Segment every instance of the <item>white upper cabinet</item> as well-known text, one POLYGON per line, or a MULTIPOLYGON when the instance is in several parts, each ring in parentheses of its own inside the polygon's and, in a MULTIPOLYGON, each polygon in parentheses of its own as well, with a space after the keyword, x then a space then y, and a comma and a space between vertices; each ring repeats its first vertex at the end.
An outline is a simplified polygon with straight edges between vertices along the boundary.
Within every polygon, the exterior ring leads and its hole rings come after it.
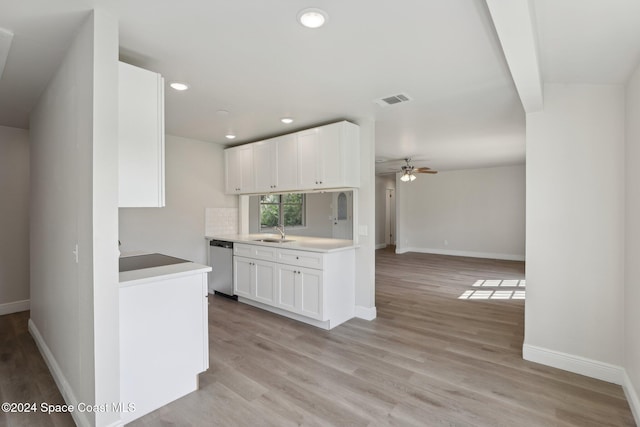
POLYGON ((296 134, 290 134, 274 138, 277 144, 277 190, 281 191, 296 190, 297 188, 298 174, 299 169, 298 164, 298 151, 297 138, 296 134))
POLYGON ((254 161, 253 144, 249 144, 225 149, 225 185, 226 193, 231 194, 237 194, 252 193, 255 191, 254 184, 254 161))
POLYGON ((227 180, 226 193, 233 194, 270 193, 276 192, 349 187, 360 187, 359 129, 357 125, 344 121, 274 138, 225 150, 227 180), (249 160, 243 160, 235 151, 243 148, 252 151, 253 157, 249 160), (243 172, 253 174, 249 178, 253 178, 253 186, 247 186, 240 176, 243 172))
POLYGON ((292 190, 296 189, 298 176, 297 153, 297 143, 296 134, 289 134, 250 144, 253 148, 255 179, 255 185, 254 190, 258 193, 265 193, 292 190))
POLYGON ((298 158, 299 178, 298 185, 300 189, 335 188, 340 187, 360 187, 359 129, 357 125, 344 121, 307 130, 298 133, 298 158))
POLYGON ((277 153, 277 144, 270 140, 265 140, 253 144, 254 166, 255 191, 268 193, 275 191, 278 185, 277 168, 278 164, 277 153))
POLYGON ((164 79, 159 74, 120 62, 119 67, 119 130, 118 134, 119 152, 119 207, 165 207, 165 157, 164 104, 164 79))

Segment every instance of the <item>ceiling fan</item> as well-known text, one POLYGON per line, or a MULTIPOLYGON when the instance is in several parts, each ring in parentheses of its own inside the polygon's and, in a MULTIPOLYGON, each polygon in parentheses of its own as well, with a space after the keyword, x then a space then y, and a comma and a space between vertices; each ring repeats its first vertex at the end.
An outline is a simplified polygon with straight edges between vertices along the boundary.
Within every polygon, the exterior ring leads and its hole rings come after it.
POLYGON ((416 180, 416 173, 422 173, 435 174, 438 172, 427 167, 414 167, 411 163, 411 158, 399 159, 402 160, 407 164, 401 166, 401 170, 402 174, 400 180, 404 182, 410 182, 416 180))

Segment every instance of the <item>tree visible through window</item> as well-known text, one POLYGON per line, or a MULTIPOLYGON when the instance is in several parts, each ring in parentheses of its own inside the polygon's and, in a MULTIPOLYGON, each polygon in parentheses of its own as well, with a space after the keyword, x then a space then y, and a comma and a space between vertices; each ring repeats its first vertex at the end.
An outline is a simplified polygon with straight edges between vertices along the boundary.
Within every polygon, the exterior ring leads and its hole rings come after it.
POLYGON ((286 228, 288 227, 305 226, 305 194, 295 193, 294 194, 274 195, 272 194, 260 196, 260 225, 261 229, 271 229, 276 226, 283 224, 286 228))

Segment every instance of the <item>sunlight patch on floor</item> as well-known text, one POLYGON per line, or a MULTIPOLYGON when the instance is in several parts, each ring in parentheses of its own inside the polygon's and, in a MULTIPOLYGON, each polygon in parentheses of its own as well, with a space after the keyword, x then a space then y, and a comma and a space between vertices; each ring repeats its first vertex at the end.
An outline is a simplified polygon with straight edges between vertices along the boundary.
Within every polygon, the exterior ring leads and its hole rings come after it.
POLYGON ((510 279, 506 280, 494 279, 489 279, 487 280, 478 280, 471 286, 477 289, 468 290, 461 294, 457 299, 472 300, 525 300, 525 289, 526 284, 525 280, 510 279))

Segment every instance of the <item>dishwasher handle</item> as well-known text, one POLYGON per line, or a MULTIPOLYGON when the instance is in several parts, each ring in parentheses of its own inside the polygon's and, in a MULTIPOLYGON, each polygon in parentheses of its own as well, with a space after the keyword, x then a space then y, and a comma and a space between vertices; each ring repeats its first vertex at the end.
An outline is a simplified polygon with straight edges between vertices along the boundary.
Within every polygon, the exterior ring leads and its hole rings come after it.
POLYGON ((218 240, 211 240, 210 242, 210 246, 214 247, 218 247, 228 249, 233 249, 233 242, 224 241, 218 240))

